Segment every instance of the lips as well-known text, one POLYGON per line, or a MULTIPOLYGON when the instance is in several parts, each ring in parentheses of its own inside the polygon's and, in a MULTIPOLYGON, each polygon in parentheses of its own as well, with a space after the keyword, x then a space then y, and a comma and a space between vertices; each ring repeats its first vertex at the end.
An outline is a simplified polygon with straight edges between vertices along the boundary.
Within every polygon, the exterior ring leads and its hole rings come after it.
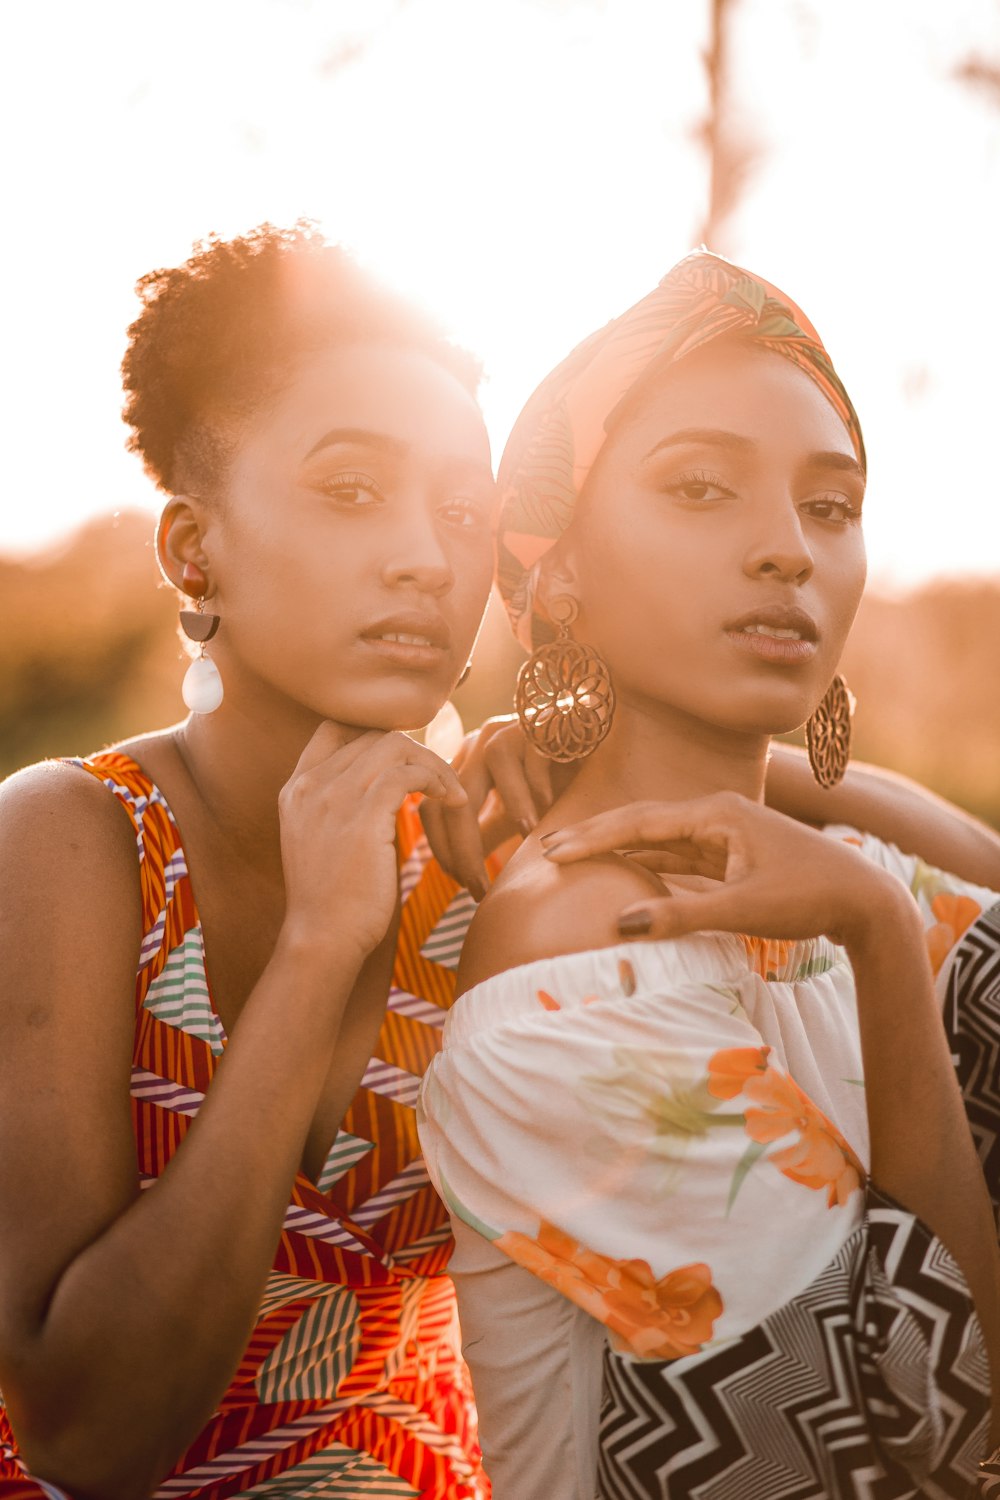
POLYGON ((446 651, 451 647, 451 631, 441 615, 431 615, 418 612, 402 612, 374 623, 360 632, 365 641, 446 651))
POLYGON ((749 634, 776 640, 802 641, 814 644, 818 642, 820 633, 812 617, 798 607, 782 605, 764 605, 724 625, 724 630, 731 635, 749 634))
POLYGON ((774 604, 763 605, 728 623, 724 628, 727 637, 738 652, 774 666, 792 667, 808 663, 817 653, 820 632, 810 615, 796 606, 774 604))

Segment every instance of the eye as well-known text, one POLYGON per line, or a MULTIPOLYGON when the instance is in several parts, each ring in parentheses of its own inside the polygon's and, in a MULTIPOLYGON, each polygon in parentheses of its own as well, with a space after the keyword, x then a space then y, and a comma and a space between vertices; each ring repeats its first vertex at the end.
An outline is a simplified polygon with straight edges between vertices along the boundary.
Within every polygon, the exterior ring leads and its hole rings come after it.
POLYGON ((725 484, 719 475, 708 471, 698 470, 679 475, 667 487, 669 493, 694 504, 710 502, 725 498, 731 498, 735 492, 725 484))
POLYGON ((813 497, 801 507, 808 514, 819 520, 845 526, 859 520, 861 516, 861 507, 842 494, 833 493, 813 497))
POLYGON ((449 524, 454 525, 462 529, 473 529, 482 528, 486 523, 487 517, 484 508, 475 501, 465 497, 454 497, 438 507, 438 515, 449 524))
POLYGON ((319 482, 318 487, 321 492, 345 508, 363 507, 374 504, 382 499, 381 492, 373 479, 363 473, 344 473, 331 476, 319 482))

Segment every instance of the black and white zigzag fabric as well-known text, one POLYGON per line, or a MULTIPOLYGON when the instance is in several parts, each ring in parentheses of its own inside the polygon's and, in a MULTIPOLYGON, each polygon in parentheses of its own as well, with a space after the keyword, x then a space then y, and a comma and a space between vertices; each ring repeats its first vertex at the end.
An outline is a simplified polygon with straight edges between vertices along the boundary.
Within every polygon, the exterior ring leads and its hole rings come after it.
POLYGON ((1000 903, 987 911, 967 930, 957 948, 948 976, 944 1017, 951 1041, 970 1125, 980 1155, 988 1187, 1000 1222, 1000 903))
MULTIPOLYGON (((948 1252, 918 1219, 870 1187, 863 1223, 809 1287, 741 1338, 712 1351, 675 1361, 639 1361, 607 1351, 605 1358, 598 1478, 598 1500, 974 1500, 1000 1496, 1000 1475, 992 1479, 979 1470, 988 1419, 988 1367, 981 1334, 963 1279, 948 1252)), ((996 1210, 1000 1211, 1000 906, 995 906, 970 927, 957 950, 948 976, 945 1016, 967 1109, 996 1210)))

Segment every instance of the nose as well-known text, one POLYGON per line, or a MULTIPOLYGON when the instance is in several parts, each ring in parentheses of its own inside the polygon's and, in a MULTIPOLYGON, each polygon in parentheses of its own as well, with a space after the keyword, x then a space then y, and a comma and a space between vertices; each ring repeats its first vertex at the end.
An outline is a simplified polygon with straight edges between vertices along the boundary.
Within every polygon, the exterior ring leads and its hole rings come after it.
POLYGON ((412 516, 409 526, 395 529, 391 556, 384 562, 382 570, 383 581, 390 587, 412 586, 422 593, 440 597, 450 591, 455 581, 454 568, 431 516, 412 516))
POLYGON ((744 571, 750 578, 769 578, 803 585, 811 576, 814 569, 814 560, 803 530, 801 518, 795 505, 787 501, 768 510, 766 520, 758 510, 754 517, 754 533, 745 553, 744 571))

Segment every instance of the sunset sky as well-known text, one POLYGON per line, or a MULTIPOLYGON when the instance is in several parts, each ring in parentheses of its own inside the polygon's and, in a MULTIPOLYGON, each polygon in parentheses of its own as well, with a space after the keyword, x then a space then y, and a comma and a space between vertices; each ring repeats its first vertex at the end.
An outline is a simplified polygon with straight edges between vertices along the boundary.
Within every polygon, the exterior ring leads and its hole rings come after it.
MULTIPOLYGON (((3 246, 8 455, 0 550, 23 552, 53 540, 97 511, 157 506, 157 494, 123 446, 118 368, 138 275, 186 256, 195 237, 308 216, 438 313, 487 363, 483 401, 497 457, 521 400, 575 341, 643 294, 693 244, 705 207, 706 164, 695 134, 707 103, 700 53, 707 39, 707 5, 695 0, 180 0, 156 7, 143 0, 39 1, 4 9, 2 87, 8 227, 3 246)), ((861 413, 871 461, 868 537, 873 577, 885 586, 970 571, 1000 574, 1000 485, 996 463, 1000 302, 992 288, 1000 255, 1000 101, 955 77, 972 54, 1000 63, 1000 4, 984 0, 733 0, 734 97, 756 161, 723 242, 713 246, 784 286, 816 322, 861 413)))

